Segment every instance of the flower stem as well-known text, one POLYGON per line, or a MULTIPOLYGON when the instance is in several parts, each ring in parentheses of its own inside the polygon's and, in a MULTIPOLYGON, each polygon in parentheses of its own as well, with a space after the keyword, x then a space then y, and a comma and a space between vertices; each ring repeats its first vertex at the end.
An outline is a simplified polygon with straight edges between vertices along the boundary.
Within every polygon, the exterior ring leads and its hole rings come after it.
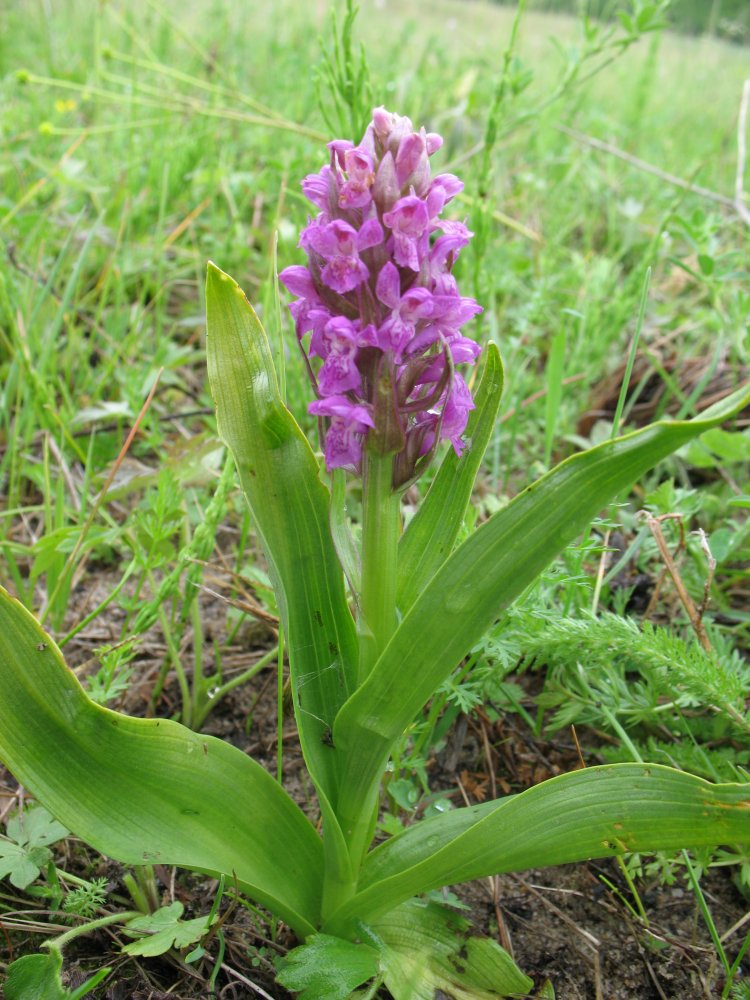
POLYGON ((363 474, 363 495, 362 584, 359 625, 360 643, 359 684, 364 681, 388 642, 397 625, 396 595, 398 542, 401 528, 399 494, 392 492, 393 454, 382 456, 368 450, 365 456, 363 474))

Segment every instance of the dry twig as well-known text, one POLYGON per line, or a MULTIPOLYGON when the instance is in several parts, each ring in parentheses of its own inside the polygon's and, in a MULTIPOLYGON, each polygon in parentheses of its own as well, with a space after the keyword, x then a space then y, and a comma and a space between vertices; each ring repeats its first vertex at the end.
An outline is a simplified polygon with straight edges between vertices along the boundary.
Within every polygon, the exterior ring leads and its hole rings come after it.
MULTIPOLYGON (((661 527, 661 521, 666 520, 677 520, 681 522, 681 514, 666 514, 655 517, 644 510, 640 515, 645 517, 646 523, 654 538, 665 566, 673 582, 678 595, 688 615, 692 627, 701 645, 706 652, 711 653, 712 649, 702 618, 708 599, 705 594, 700 609, 696 607, 682 580, 676 563, 669 549, 661 527)), ((707 582, 707 587, 710 587, 711 577, 707 582)))

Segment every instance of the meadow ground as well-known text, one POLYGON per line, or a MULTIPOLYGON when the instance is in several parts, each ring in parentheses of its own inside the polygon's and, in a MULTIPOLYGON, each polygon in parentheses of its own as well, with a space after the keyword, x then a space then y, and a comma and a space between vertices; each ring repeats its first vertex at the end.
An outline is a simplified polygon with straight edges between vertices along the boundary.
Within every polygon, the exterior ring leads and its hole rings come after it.
MULTIPOLYGON (((178 677, 221 669, 226 682, 273 647, 276 607, 238 489, 209 507, 224 463, 205 379, 203 283, 208 258, 236 277, 267 326, 290 407, 315 441, 307 387, 286 310, 279 307, 273 269, 302 261, 296 243, 308 211, 298 181, 324 163, 324 142, 349 128, 339 121, 320 61, 332 38, 328 3, 133 2, 48 4, 5 0, 0 33, 0 581, 43 619, 96 697, 114 708, 187 717, 178 677), (173 580, 152 628, 132 642, 134 623, 168 577, 173 580), (156 393, 123 460, 117 456, 158 376, 156 393), (205 551, 193 539, 207 517, 213 529, 205 551)), ((517 49, 503 70, 515 9, 468 0, 363 2, 355 31, 369 63, 372 99, 446 136, 440 165, 467 183, 456 212, 478 233, 457 270, 463 288, 485 306, 474 334, 499 345, 507 372, 502 416, 476 490, 472 527, 553 462, 610 434, 629 348, 640 337, 623 416, 627 427, 667 414, 689 416, 749 376, 748 225, 736 205, 739 112, 749 50, 714 40, 651 32, 629 45, 621 27, 610 40, 587 36, 574 18, 525 14, 517 49), (488 157, 488 114, 495 123, 488 157)), ((745 705, 725 695, 722 671, 749 683, 748 423, 745 419, 662 464, 565 553, 488 640, 404 746, 401 793, 387 800, 385 813, 403 821, 430 801, 426 786, 461 800, 524 787, 579 761, 569 725, 576 724, 586 761, 654 756, 717 780, 741 779, 750 761, 745 705), (696 666, 689 617, 665 571, 655 538, 635 514, 643 506, 655 515, 680 514, 663 525, 685 585, 699 605, 708 578, 710 663, 696 666), (626 616, 656 624, 642 649, 627 631, 626 616), (665 659, 663 625, 669 625, 684 659, 665 659), (606 615, 604 635, 590 624, 591 612, 606 615)), ((750 863, 741 849, 694 859, 722 945, 715 947, 681 859, 633 859, 628 868, 581 866, 478 887, 468 898, 480 927, 508 937, 520 964, 540 981, 550 976, 561 997, 719 996, 744 938, 750 863)), ((231 692, 204 722, 206 730, 233 739, 276 768, 275 676, 266 671, 231 692)), ((204 996, 211 963, 189 966, 173 955, 168 962, 123 963, 99 996, 204 996)), ((228 966, 273 992, 269 958, 290 941, 248 910, 228 925, 228 966)), ((34 948, 53 922, 34 898, 2 883, 0 922, 7 930, 0 963, 34 948)), ((122 899, 121 870, 66 840, 55 859, 81 877, 106 877, 111 908, 122 899)), ((175 892, 197 914, 212 887, 157 872, 164 893, 175 892)), ((116 941, 100 935, 73 957, 86 968, 119 961, 116 941)), ((291 723, 285 723, 283 767, 305 801, 291 723)), ((232 974, 221 969, 217 995, 245 995, 232 974)), ((6 773, 0 817, 16 805, 16 787, 6 773)))

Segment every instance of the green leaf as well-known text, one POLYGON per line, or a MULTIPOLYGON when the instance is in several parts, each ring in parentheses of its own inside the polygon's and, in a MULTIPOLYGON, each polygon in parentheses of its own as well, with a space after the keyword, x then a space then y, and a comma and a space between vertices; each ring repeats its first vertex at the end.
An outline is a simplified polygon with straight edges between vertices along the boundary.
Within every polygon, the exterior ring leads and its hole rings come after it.
POLYGON ((468 445, 460 459, 452 448, 448 451, 428 492, 403 534, 399 544, 399 570, 397 605, 401 613, 405 614, 451 551, 458 536, 479 468, 497 419, 503 390, 504 374, 499 352, 495 344, 490 342, 487 347, 482 379, 475 396, 476 409, 470 415, 466 433, 468 445))
POLYGON ((684 458, 691 464, 697 467, 722 467, 727 464, 750 461, 750 433, 737 431, 731 432, 718 427, 704 434, 698 441, 692 443, 685 449, 684 458))
POLYGON ((68 1000, 70 993, 63 988, 60 976, 62 965, 62 957, 59 950, 51 949, 49 953, 25 956, 15 961, 9 966, 4 988, 6 1000, 68 1000))
POLYGON ((750 401, 750 391, 745 387, 690 421, 661 422, 572 456, 523 491, 466 539, 440 567, 401 623, 365 681, 341 709, 334 725, 334 740, 343 762, 338 812, 343 829, 355 828, 359 817, 372 811, 380 779, 392 747, 430 696, 487 628, 604 506, 653 465, 689 441, 737 413, 750 401))
POLYGON ((378 971, 378 953, 370 947, 324 934, 312 935, 306 944, 291 950, 280 965, 277 981, 288 990, 300 991, 300 1000, 347 1000, 354 989, 371 979, 378 971))
POLYGON ((209 380, 216 405, 219 433, 233 454, 263 548, 267 557, 284 624, 289 653, 295 708, 303 751, 314 781, 334 806, 336 801, 336 755, 331 752, 329 735, 337 710, 354 689, 358 651, 354 622, 347 605, 342 572, 329 531, 329 492, 320 480, 318 463, 305 437, 280 396, 267 337, 255 313, 235 281, 209 263, 207 282, 207 353, 209 380))
POLYGON ((25 808, 23 813, 15 813, 8 821, 6 829, 7 836, 18 844, 32 846, 45 846, 55 843, 68 835, 69 831, 50 814, 46 809, 39 805, 25 808))
POLYGON ((329 521, 332 538, 345 575, 349 583, 351 592, 356 601, 361 590, 361 557, 351 531, 351 525, 347 516, 346 495, 346 474, 343 469, 337 468, 332 471, 331 476, 332 483, 330 513, 329 521))
POLYGON ((170 720, 130 718, 94 704, 86 695, 54 643, 22 605, 0 590, 0 759, 66 827, 106 855, 129 864, 163 863, 236 877, 241 886, 303 936, 313 931, 318 916, 322 868, 322 843, 307 819, 271 776, 240 750, 215 738, 197 734, 170 720))
POLYGON ((338 759, 329 739, 335 713, 354 688, 358 658, 358 643, 353 619, 346 601, 342 571, 329 529, 329 492, 321 481, 317 462, 306 438, 281 398, 267 338, 258 318, 237 283, 214 265, 209 263, 207 279, 207 354, 209 381, 216 406, 219 432, 233 455, 268 563, 284 626, 290 664, 292 694, 302 750, 319 798, 325 827, 327 887, 348 884, 352 878, 347 851, 336 818, 338 759))
POLYGON ((0 840, 0 878, 8 877, 12 885, 22 890, 32 883, 39 875, 42 870, 52 858, 52 852, 46 847, 24 846, 0 840))
POLYGON ((72 991, 66 990, 63 986, 60 976, 62 965, 62 955, 60 949, 50 943, 48 953, 25 956, 12 963, 8 968, 4 995, 7 1000, 80 1000, 89 995, 91 990, 110 973, 111 967, 102 968, 83 984, 72 991))
POLYGON ((23 813, 16 813, 8 821, 6 828, 7 835, 11 842, 0 839, 0 878, 9 877, 11 884, 20 889, 24 889, 39 876, 40 872, 52 858, 52 852, 48 850, 47 846, 65 837, 69 831, 54 819, 48 811, 39 805, 25 808, 23 813))
POLYGON ((396 1000, 433 1000, 439 990, 457 1000, 491 1000, 511 996, 527 996, 533 985, 532 980, 521 972, 509 954, 493 940, 467 936, 468 922, 455 911, 436 904, 413 900, 402 905, 371 926, 381 943, 381 967, 386 985, 396 1000))
POLYGON ((358 894, 333 917, 326 929, 343 934, 359 920, 368 921, 388 911, 395 903, 434 888, 491 875, 627 853, 750 842, 750 784, 712 784, 700 778, 660 765, 622 764, 588 768, 558 776, 517 795, 423 821, 369 853, 364 865, 358 894))
POLYGON ((151 957, 163 954, 173 947, 181 949, 200 940, 208 932, 211 922, 211 915, 185 920, 181 920, 184 909, 182 902, 176 901, 171 904, 161 908, 154 913, 130 920, 126 927, 127 931, 137 931, 145 933, 150 936, 124 946, 122 950, 127 954, 151 957))

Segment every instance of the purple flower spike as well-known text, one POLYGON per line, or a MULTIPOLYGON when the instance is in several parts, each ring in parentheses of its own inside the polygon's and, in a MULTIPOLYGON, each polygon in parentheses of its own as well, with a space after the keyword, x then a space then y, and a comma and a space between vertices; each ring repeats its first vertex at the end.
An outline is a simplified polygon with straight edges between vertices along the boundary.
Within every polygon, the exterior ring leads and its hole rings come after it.
POLYGON ((464 448, 463 435, 473 403, 470 390, 455 366, 474 363, 481 348, 460 330, 482 310, 472 298, 461 296, 451 269, 472 235, 462 221, 441 219, 444 208, 464 187, 453 174, 430 175, 430 158, 443 144, 439 135, 414 128, 410 120, 378 107, 359 145, 342 139, 329 142, 330 163, 304 179, 302 189, 319 214, 301 232, 300 247, 307 253, 308 265, 287 267, 279 277, 296 299, 290 305, 301 347, 305 337, 308 366, 318 398, 308 409, 321 419, 326 467, 359 471, 365 449, 394 454, 394 490, 421 474, 439 438, 450 442, 459 456, 464 448))

